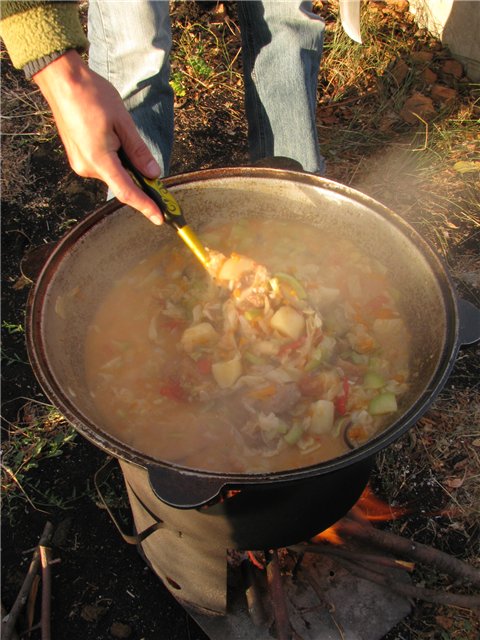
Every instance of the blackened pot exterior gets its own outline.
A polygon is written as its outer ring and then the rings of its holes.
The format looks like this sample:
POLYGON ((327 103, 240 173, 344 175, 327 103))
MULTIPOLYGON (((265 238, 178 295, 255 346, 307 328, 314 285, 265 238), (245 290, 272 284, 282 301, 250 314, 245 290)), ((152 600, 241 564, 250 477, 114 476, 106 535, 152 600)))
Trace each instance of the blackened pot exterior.
MULTIPOLYGON (((334 518, 325 515, 325 521, 334 521, 348 510, 365 485, 367 471, 376 453, 398 438, 425 412, 445 383, 463 340, 462 327, 470 327, 466 341, 471 342, 478 338, 471 319, 465 320, 465 309, 478 320, 478 309, 458 305, 453 285, 440 259, 408 224, 391 211, 361 193, 313 175, 270 169, 237 168, 199 172, 170 178, 164 181, 183 207, 190 225, 196 228, 219 211, 228 218, 268 215, 310 223, 318 227, 355 234, 364 246, 396 273, 406 304, 405 310, 414 334, 414 361, 416 382, 399 418, 390 427, 366 444, 335 459, 309 467, 266 474, 231 474, 184 468, 137 451, 104 431, 101 420, 86 387, 83 369, 84 335, 95 309, 113 282, 141 259, 158 248, 163 234, 172 230, 155 229, 141 216, 115 201, 86 218, 69 232, 48 259, 29 301, 27 342, 33 368, 45 392, 77 430, 99 447, 120 459, 147 469, 149 480, 157 496, 167 504, 184 509, 197 508, 216 500, 228 489, 249 489, 253 499, 255 489, 269 492, 268 499, 278 504, 288 495, 289 510, 294 508, 295 496, 305 482, 313 481, 316 496, 327 497, 324 512, 330 508, 334 518), (350 483, 360 483, 352 491, 350 483)), ((260 507, 255 517, 262 518, 260 507)), ((321 501, 314 508, 321 508, 321 501)))

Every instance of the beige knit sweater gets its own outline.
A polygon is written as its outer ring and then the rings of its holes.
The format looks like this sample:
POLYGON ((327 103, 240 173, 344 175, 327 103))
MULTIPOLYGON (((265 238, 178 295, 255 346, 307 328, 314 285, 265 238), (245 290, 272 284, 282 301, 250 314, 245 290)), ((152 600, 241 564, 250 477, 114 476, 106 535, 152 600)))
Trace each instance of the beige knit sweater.
POLYGON ((0 5, 1 14, 0 27, 0 35, 4 42, 13 64, 17 68, 22 68, 29 62, 64 49, 76 49, 82 51, 88 49, 88 42, 80 21, 77 2, 67 1, 68 2, 19 1, 1 0, 0 5))

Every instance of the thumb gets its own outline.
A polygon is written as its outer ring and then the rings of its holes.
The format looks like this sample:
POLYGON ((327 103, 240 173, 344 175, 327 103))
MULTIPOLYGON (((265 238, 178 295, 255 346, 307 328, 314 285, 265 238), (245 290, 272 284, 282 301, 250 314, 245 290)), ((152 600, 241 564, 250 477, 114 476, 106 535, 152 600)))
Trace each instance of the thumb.
POLYGON ((119 127, 117 124, 117 134, 121 145, 129 159, 140 172, 145 176, 152 179, 160 176, 161 168, 140 136, 130 115, 126 114, 127 118, 124 119, 119 127))

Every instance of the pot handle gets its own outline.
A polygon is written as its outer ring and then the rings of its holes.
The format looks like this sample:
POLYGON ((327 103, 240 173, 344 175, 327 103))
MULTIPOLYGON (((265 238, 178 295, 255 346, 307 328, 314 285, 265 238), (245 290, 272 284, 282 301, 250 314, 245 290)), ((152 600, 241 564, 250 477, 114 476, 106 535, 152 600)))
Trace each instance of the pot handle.
POLYGON ((148 475, 151 488, 157 497, 169 506, 181 509, 191 509, 203 506, 218 497, 225 484, 223 477, 210 477, 171 468, 156 466, 147 466, 148 475))
POLYGON ((106 461, 102 466, 94 475, 94 484, 99 498, 101 502, 124 541, 132 545, 138 545, 153 533, 159 529, 164 527, 164 522, 158 519, 151 525, 141 532, 135 535, 130 534, 125 532, 119 521, 109 505, 107 497, 103 494, 102 486, 108 479, 114 468, 117 468, 117 460, 112 457, 108 457, 106 461))
POLYGON ((480 340, 480 309, 465 299, 459 299, 458 304, 460 325, 459 328, 459 341, 460 345, 468 345, 476 343, 480 340))

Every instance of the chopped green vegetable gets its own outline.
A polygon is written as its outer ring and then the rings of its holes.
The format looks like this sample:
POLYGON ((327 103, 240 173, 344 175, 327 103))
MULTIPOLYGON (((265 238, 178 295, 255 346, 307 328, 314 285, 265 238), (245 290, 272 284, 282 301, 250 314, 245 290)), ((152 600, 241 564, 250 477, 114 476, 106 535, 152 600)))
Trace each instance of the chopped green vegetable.
POLYGON ((265 364, 265 359, 262 358, 248 351, 243 354, 244 359, 251 364, 256 365, 261 365, 265 364))
POLYGON ((301 283, 293 276, 287 273, 280 272, 280 273, 275 274, 275 278, 281 282, 279 283, 289 286, 297 296, 297 297, 301 299, 306 299, 307 295, 305 290, 301 283))
POLYGON ((352 350, 350 356, 351 361, 355 364, 362 365, 362 364, 366 364, 368 361, 368 356, 364 354, 360 354, 355 351, 352 350))
POLYGON ((305 365, 304 370, 306 372, 310 372, 316 370, 322 363, 322 359, 320 358, 313 358, 305 365))
POLYGON ((373 371, 368 371, 365 375, 363 379, 363 386, 367 389, 378 389, 382 388, 385 384, 385 379, 379 374, 373 371))
POLYGON ((251 322, 252 321, 256 319, 257 319, 263 315, 263 310, 258 308, 254 308, 246 310, 244 315, 247 320, 251 322))
POLYGON ((397 410, 397 403, 395 394, 391 392, 384 392, 373 398, 369 403, 368 410, 371 415, 381 415, 394 412, 397 410))
POLYGON ((296 444, 303 434, 303 430, 300 424, 294 424, 288 432, 284 437, 284 440, 288 443, 286 444, 292 445, 296 444))
POLYGON ((287 433, 289 429, 287 423, 282 420, 279 420, 278 423, 276 430, 279 434, 283 435, 287 434, 287 433))

